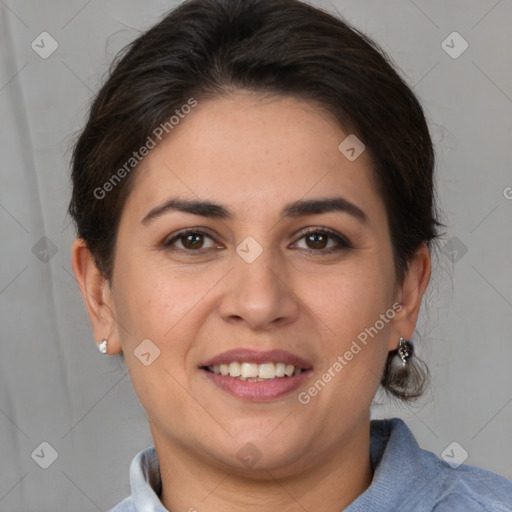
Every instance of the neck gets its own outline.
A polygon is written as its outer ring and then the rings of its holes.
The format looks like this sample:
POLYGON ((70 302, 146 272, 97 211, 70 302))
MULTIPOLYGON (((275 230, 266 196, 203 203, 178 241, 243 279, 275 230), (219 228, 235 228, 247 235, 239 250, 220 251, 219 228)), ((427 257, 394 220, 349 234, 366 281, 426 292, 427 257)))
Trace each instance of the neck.
POLYGON ((313 510, 320 512, 337 512, 345 508, 369 487, 373 478, 369 450, 369 420, 358 427, 357 432, 338 445, 329 447, 313 464, 309 455, 304 455, 305 462, 295 462, 288 467, 242 474, 236 469, 214 464, 205 463, 205 459, 175 444, 166 443, 154 435, 155 445, 158 454, 162 479, 162 491, 160 499, 168 511, 211 512, 272 512, 278 509, 282 512, 313 510))

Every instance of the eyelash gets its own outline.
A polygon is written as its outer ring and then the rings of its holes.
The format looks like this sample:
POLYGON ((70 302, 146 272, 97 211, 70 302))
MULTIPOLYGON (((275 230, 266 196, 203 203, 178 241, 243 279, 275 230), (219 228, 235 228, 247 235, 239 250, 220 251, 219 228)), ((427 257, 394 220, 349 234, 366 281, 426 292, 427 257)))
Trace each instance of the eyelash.
MULTIPOLYGON (((343 250, 352 249, 353 247, 349 240, 345 237, 326 227, 310 227, 302 231, 297 241, 301 240, 311 234, 319 234, 328 236, 328 243, 331 239, 337 243, 337 246, 326 249, 301 249, 306 251, 310 254, 317 253, 321 255, 329 254, 343 250)), ((174 243, 190 234, 203 235, 213 240, 215 239, 206 232, 195 228, 188 228, 179 232, 171 238, 163 242, 164 247, 178 252, 187 253, 190 255, 200 255, 209 250, 211 248, 201 249, 186 249, 171 247, 174 243)))

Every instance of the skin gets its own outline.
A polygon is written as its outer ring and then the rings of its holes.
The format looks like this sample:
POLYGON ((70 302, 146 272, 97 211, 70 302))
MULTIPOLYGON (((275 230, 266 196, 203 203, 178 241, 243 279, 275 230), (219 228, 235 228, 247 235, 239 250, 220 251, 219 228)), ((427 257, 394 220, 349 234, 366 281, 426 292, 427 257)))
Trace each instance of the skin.
MULTIPOLYGON (((219 99, 201 102, 142 162, 121 216, 111 284, 99 272, 83 240, 77 239, 72 248, 72 263, 98 342, 108 336, 108 354, 123 352, 134 388, 146 412, 160 462, 163 485, 162 504, 171 511, 310 511, 335 512, 347 506, 369 486, 373 475, 369 457, 369 409, 380 381, 388 351, 396 349, 400 335, 409 340, 414 331, 421 302, 430 277, 430 255, 425 243, 418 247, 403 282, 397 282, 385 206, 373 183, 369 150, 350 162, 337 148, 347 135, 332 117, 314 105, 291 98, 266 98, 241 92, 219 99), (207 359, 232 348, 285 349, 310 361, 314 370, 299 391, 307 390, 350 346, 360 332, 372 325, 396 302, 403 308, 306 406, 297 401, 298 391, 268 402, 249 402, 230 395, 209 382, 197 367, 207 359), (365 224, 346 212, 331 212, 281 220, 279 211, 290 201, 341 196, 358 206, 368 216, 365 224), (145 225, 140 219, 171 196, 186 199, 205 199, 231 208, 234 219, 213 219, 171 210, 145 225), (326 254, 324 249, 309 245, 301 230, 310 227, 327 227, 348 238, 353 247, 326 254), (177 240, 173 249, 162 244, 180 229, 203 227, 213 238, 204 237, 205 252, 197 257, 185 252, 185 239, 177 240), (250 265, 237 254, 236 246, 251 235, 264 250, 250 265), (162 353, 147 367, 133 353, 144 339, 150 339, 162 353), (250 469, 236 455, 249 442, 256 446, 262 458, 250 469)), ((329 238, 327 250, 338 244, 329 238)))

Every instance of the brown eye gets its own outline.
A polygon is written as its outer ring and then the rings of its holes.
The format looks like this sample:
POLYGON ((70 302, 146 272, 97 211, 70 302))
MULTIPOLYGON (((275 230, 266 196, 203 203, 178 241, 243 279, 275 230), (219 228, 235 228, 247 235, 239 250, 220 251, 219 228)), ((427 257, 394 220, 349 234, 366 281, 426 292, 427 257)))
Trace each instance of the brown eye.
POLYGON ((306 243, 309 248, 316 249, 323 249, 327 246, 328 238, 325 233, 313 233, 306 236, 306 243))
POLYGON ((344 249, 349 249, 353 247, 347 238, 342 235, 327 228, 321 228, 311 228, 302 234, 302 236, 296 243, 298 248, 321 254, 327 254, 333 252, 340 251, 344 249), (305 245, 300 244, 303 240, 305 245))
POLYGON ((190 229, 179 232, 162 243, 165 247, 179 251, 198 252, 209 249, 212 249, 217 247, 213 238, 209 235, 199 230, 190 229))
POLYGON ((204 242, 204 238, 202 234, 194 233, 195 234, 190 234, 182 236, 178 239, 182 241, 182 245, 187 249, 200 249, 204 242))

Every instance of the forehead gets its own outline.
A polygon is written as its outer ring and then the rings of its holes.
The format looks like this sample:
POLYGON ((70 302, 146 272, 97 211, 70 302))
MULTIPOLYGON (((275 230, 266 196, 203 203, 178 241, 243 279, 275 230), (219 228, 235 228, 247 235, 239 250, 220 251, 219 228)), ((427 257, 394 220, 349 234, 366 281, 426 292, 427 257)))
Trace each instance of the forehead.
POLYGON ((171 196, 210 199, 229 206, 237 216, 252 213, 262 218, 262 205, 269 215, 286 203, 302 198, 342 196, 368 211, 383 208, 374 185, 370 152, 364 151, 352 162, 339 149, 340 144, 349 136, 327 112, 305 101, 282 97, 266 98, 245 94, 239 94, 218 99, 200 102, 144 159, 137 170, 133 188, 128 200, 131 210, 140 213, 171 196))

